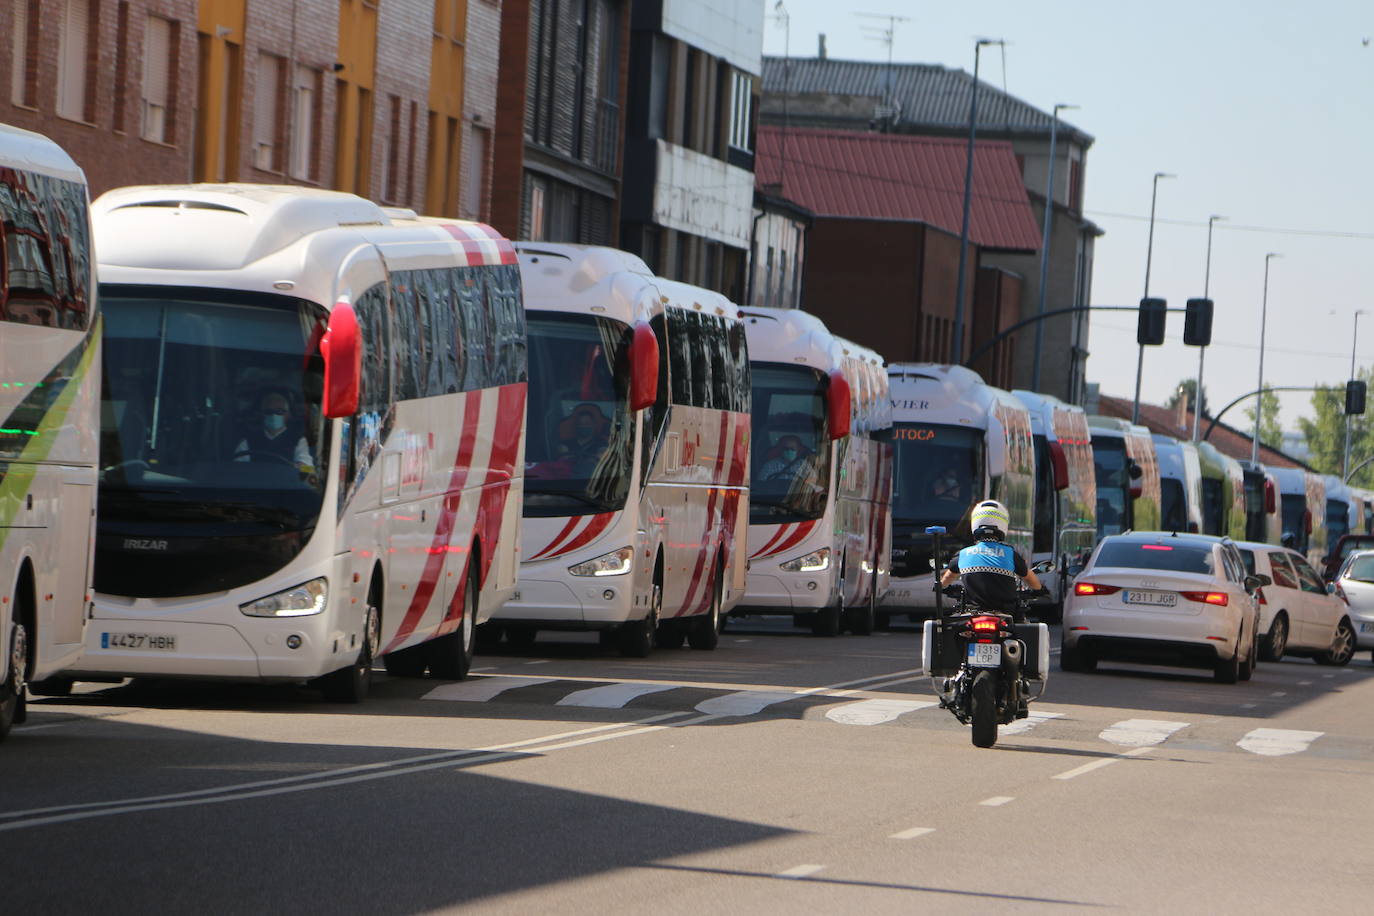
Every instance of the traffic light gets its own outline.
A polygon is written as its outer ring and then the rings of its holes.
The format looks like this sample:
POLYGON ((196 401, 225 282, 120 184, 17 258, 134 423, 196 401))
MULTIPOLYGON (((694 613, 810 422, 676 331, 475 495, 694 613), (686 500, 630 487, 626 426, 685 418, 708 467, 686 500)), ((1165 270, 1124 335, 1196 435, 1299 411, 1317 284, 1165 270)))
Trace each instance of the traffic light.
POLYGON ((1365 414, 1366 384, 1365 380, 1351 380, 1346 383, 1345 415, 1361 415, 1365 414))
POLYGON ((1167 311, 1167 300, 1156 298, 1144 298, 1140 300, 1138 317, 1137 340, 1139 345, 1159 345, 1164 342, 1167 311))
POLYGON ((1210 345, 1212 331, 1213 301, 1205 298, 1187 299, 1183 340, 1186 345, 1202 347, 1210 345))

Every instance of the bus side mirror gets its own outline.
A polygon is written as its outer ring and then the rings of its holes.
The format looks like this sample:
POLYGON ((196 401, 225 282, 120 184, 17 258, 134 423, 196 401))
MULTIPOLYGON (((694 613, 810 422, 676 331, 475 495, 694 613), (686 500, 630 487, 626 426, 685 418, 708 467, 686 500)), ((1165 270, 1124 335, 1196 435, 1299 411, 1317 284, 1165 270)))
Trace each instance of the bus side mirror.
POLYGON ((323 413, 328 418, 350 417, 357 412, 362 364, 362 344, 359 327, 354 309, 350 304, 340 302, 336 304, 329 317, 328 326, 320 342, 320 350, 325 364, 323 413))
POLYGON ((1128 460, 1128 475, 1131 480, 1139 480, 1143 475, 1143 470, 1140 465, 1133 460, 1128 460))
POLYGON ((1272 480, 1266 479, 1264 489, 1264 508, 1265 514, 1274 514, 1277 510, 1277 506, 1276 489, 1272 480))
POLYGON ((630 389, 630 406, 632 411, 638 411, 652 406, 657 400, 658 381, 660 370, 660 353, 657 338, 648 324, 639 321, 634 328, 630 352, 631 364, 630 389))
POLYGON ((1069 479, 1067 459, 1062 445, 1056 441, 1048 442, 1049 455, 1051 459, 1053 478, 1053 486, 1056 491, 1061 491, 1067 489, 1069 485, 1069 479))
POLYGON ((827 407, 828 435, 831 440, 843 439, 850 434, 851 408, 851 393, 849 384, 841 371, 835 370, 830 373, 827 391, 827 407))

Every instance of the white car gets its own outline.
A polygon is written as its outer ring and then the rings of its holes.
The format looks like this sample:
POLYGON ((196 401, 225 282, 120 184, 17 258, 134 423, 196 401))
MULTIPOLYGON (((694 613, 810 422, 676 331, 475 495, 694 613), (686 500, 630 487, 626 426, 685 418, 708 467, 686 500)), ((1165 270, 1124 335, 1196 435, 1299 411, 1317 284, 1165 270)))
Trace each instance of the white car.
POLYGON ((1140 532, 1104 537, 1074 583, 1064 611, 1060 667, 1066 671, 1093 671, 1100 659, 1151 664, 1212 669, 1216 680, 1225 684, 1249 679, 1257 662, 1259 609, 1254 593, 1264 580, 1247 574, 1239 552, 1230 540, 1210 536, 1154 532, 1140 532))
MULTIPOLYGON (((1302 555, 1290 549, 1262 543, 1236 542, 1247 572, 1270 579, 1257 592, 1260 607, 1261 657, 1267 661, 1278 661, 1283 655, 1310 656, 1321 664, 1347 665, 1355 653, 1356 629, 1340 585, 1327 586, 1315 570, 1302 555)), ((1374 580, 1374 553, 1370 553, 1368 563, 1362 564, 1361 571, 1374 580)), ((1374 586, 1364 586, 1370 590, 1370 620, 1374 622, 1374 586)), ((1374 646, 1374 626, 1371 622, 1369 640, 1374 646)))
POLYGON ((1374 550, 1356 552, 1346 560, 1337 576, 1336 585, 1342 590, 1349 605, 1349 612, 1358 648, 1369 648, 1374 660, 1374 550))

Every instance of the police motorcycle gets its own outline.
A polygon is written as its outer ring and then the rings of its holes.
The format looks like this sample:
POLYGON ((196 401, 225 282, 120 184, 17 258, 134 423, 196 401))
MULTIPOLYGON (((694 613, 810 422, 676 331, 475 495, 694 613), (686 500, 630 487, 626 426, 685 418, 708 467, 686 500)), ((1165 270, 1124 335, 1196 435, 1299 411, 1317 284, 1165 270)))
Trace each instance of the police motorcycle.
MULTIPOLYGON (((926 529, 933 542, 936 585, 936 618, 924 622, 922 668, 932 681, 940 706, 950 711, 962 724, 971 725, 973 746, 985 748, 995 745, 999 727, 1027 717, 1029 702, 1042 696, 1049 672, 1049 632, 1045 623, 1017 623, 1017 618, 1024 619, 1029 601, 1040 593, 1024 587, 1019 591, 1016 609, 992 610, 966 606, 962 584, 937 585, 946 565, 943 555, 944 526, 933 526, 926 529), (944 597, 956 599, 956 604, 947 614, 944 597)), ((1037 574, 1048 570, 1053 562, 1046 560, 1031 567, 1037 574)))

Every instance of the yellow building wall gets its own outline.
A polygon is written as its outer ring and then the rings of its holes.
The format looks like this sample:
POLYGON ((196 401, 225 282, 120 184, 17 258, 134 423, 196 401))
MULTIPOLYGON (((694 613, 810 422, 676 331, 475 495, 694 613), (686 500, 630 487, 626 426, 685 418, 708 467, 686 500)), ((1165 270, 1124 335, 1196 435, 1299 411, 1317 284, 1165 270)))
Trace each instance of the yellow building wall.
POLYGON ((336 73, 336 155, 334 184, 336 189, 370 197, 371 159, 378 28, 376 6, 363 0, 339 0, 338 61, 342 66, 336 73))
POLYGON ((432 215, 458 216, 459 202, 466 31, 468 0, 435 0, 429 94, 426 200, 426 212, 432 215))
POLYGON ((200 0, 198 11, 198 94, 196 120, 196 149, 193 164, 194 179, 198 181, 224 181, 237 179, 239 171, 243 54, 247 0, 200 0))

